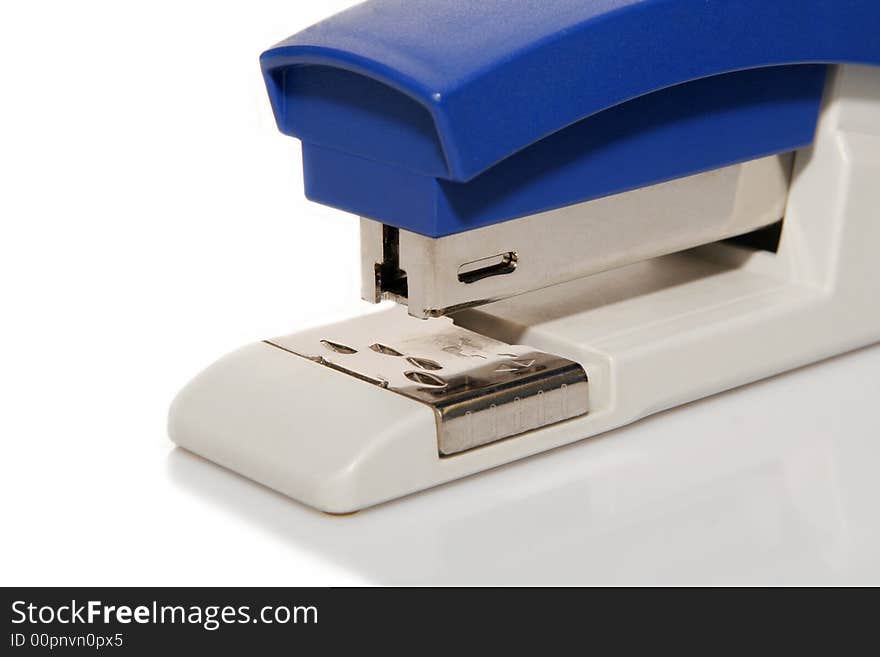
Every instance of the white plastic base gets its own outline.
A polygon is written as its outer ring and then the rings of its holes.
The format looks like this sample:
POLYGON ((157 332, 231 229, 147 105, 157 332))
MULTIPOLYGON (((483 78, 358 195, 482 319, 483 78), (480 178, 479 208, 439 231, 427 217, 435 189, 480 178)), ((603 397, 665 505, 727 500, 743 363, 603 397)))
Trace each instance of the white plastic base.
POLYGON ((654 413, 880 340, 880 302, 874 265, 880 241, 880 68, 841 67, 830 82, 815 145, 798 154, 780 250, 775 254, 714 245, 647 261, 455 315, 455 323, 506 342, 525 344, 581 362, 589 375, 591 414, 449 458, 438 457, 434 419, 428 407, 264 344, 249 346, 212 366, 182 392, 171 409, 170 434, 175 443, 319 509, 334 513, 350 512, 613 429, 654 413))

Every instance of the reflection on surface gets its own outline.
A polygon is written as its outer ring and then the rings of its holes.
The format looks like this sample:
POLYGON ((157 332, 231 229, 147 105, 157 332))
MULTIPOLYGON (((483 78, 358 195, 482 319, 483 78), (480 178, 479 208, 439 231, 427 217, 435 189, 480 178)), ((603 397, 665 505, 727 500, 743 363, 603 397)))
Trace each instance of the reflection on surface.
POLYGON ((671 411, 609 434, 346 517, 332 517, 314 511, 181 450, 173 450, 168 461, 170 477, 183 488, 241 514, 244 518, 380 584, 523 584, 880 583, 880 513, 880 480, 875 476, 880 460, 880 424, 873 407, 880 393, 880 348, 875 347, 671 411))

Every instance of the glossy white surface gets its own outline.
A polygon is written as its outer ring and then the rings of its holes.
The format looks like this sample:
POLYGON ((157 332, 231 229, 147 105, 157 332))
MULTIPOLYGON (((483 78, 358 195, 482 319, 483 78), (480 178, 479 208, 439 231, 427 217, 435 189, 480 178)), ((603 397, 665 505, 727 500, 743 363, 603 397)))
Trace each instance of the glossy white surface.
POLYGON ((164 435, 168 403, 195 372, 241 344, 346 317, 359 307, 357 218, 307 203, 301 196, 297 147, 276 132, 255 63, 260 49, 351 2, 155 3, 140 11, 108 1, 9 3, 0 8, 0 69, 7 98, 0 123, 0 224, 0 268, 4 317, 0 332, 0 517, 4 528, 0 559, 0 584, 189 585, 334 585, 371 583, 880 583, 880 418, 880 347, 873 347, 656 416, 630 427, 348 517, 327 517, 174 448, 164 435), (53 76, 53 86, 34 70, 56 70, 62 52, 67 75, 53 76), (315 270, 329 254, 336 266, 315 270), (107 57, 126 45, 126 59, 107 57))

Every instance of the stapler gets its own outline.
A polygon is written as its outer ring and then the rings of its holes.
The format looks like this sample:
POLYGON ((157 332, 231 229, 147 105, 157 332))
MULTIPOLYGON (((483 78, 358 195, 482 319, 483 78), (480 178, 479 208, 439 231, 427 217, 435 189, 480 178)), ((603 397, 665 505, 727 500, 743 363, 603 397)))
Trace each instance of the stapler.
POLYGON ((181 392, 170 409, 169 434, 176 444, 329 514, 350 512, 615 429, 658 412, 880 340, 877 253, 880 242, 880 3, 875 0, 483 0, 371 0, 316 25, 264 52, 260 62, 280 132, 301 139, 306 197, 360 216, 362 297, 369 302, 393 300, 389 308, 339 323, 246 346, 209 367, 181 392))

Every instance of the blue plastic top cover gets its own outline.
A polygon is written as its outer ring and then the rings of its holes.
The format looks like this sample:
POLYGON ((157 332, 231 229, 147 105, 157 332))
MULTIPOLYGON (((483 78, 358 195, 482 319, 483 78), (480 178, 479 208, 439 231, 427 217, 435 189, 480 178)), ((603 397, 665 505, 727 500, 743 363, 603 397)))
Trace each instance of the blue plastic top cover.
POLYGON ((371 0, 303 31, 262 54, 261 63, 280 130, 302 139, 307 196, 314 200, 430 236, 441 236, 811 144, 828 63, 880 64, 880 0, 434 0, 371 0))

